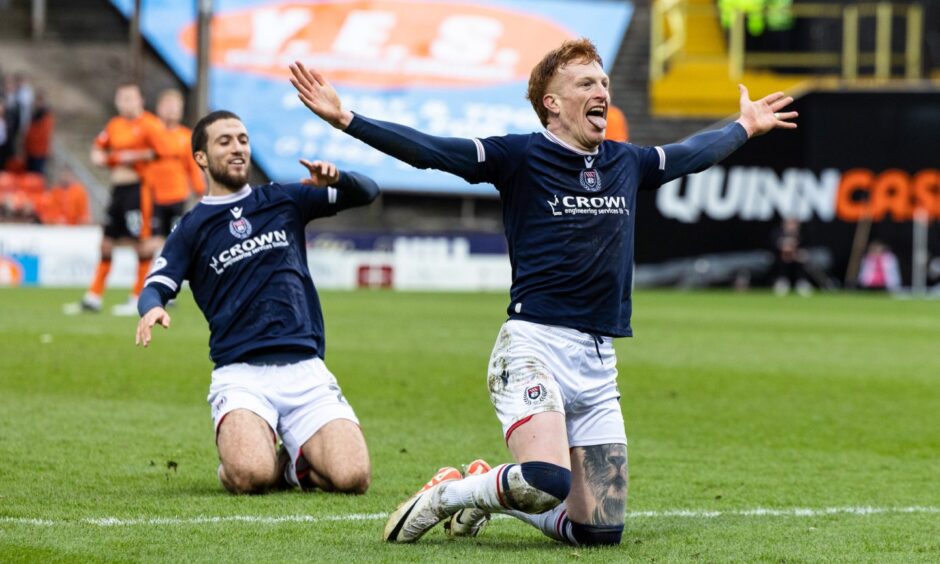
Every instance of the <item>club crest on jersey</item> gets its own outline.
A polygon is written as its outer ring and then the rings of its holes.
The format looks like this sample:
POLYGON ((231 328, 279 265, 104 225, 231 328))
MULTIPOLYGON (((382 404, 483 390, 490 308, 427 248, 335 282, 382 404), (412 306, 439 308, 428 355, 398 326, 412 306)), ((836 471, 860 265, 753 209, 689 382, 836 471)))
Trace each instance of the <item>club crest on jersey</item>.
POLYGON ((154 260, 150 272, 151 274, 167 266, 168 262, 166 258, 161 256, 154 260))
POLYGON ((252 226, 247 218, 240 217, 240 218, 231 221, 229 224, 230 233, 237 238, 242 239, 248 238, 252 232, 252 226))
POLYGON ((537 403, 541 403, 545 401, 547 397, 547 391, 543 384, 537 384, 537 385, 526 388, 523 400, 526 405, 531 405, 537 403))
POLYGON ((591 168, 580 171, 580 185, 586 190, 590 192, 595 192, 601 190, 601 178, 599 173, 596 169, 591 168))

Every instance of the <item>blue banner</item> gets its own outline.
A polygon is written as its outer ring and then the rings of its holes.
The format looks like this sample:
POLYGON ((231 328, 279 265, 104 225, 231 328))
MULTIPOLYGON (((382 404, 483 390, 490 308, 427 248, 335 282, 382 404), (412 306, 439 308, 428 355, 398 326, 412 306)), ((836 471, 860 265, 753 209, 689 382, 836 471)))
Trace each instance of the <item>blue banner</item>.
MULTIPOLYGON (((529 71, 547 51, 572 38, 587 37, 593 40, 609 68, 632 16, 631 3, 548 0, 514 0, 482 2, 394 0, 216 0, 212 27, 210 108, 232 110, 243 118, 252 140, 253 158, 273 180, 292 181, 305 175, 298 158, 333 160, 342 169, 354 169, 370 175, 386 190, 496 194, 490 185, 469 186, 461 179, 438 171, 419 171, 380 153, 325 124, 301 105, 288 81, 288 63, 298 60, 321 71, 336 86, 345 107, 375 118, 402 123, 439 136, 480 137, 538 130, 541 126, 525 95, 529 71)), ((141 17, 141 32, 185 83, 192 85, 195 74, 196 17, 194 0, 146 0, 141 17)), ((111 0, 126 15, 130 15, 134 0, 111 0)))

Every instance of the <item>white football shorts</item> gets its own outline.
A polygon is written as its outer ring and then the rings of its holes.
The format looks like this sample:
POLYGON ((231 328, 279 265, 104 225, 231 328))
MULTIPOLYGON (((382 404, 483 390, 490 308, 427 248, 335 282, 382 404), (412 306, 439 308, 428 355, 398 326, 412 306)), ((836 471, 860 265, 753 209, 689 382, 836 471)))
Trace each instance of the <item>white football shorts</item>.
POLYGON ((565 414, 569 447, 627 443, 617 384, 616 354, 610 336, 598 341, 591 335, 573 329, 510 319, 501 328, 490 359, 487 378, 490 395, 507 442, 512 431, 538 412, 557 411, 565 414))
POLYGON ((281 439, 291 456, 292 465, 296 466, 303 444, 328 422, 338 419, 346 419, 358 424, 358 420, 352 408, 344 397, 336 379, 319 357, 285 365, 257 365, 241 363, 230 364, 214 370, 207 400, 210 404, 216 433, 224 417, 230 412, 237 409, 246 409, 262 417, 281 439))

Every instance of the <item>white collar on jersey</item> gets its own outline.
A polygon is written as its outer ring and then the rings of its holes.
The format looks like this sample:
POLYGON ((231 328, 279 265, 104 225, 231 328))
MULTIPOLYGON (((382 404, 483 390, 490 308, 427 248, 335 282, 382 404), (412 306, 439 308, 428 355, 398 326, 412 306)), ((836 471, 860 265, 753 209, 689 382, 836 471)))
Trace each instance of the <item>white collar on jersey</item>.
POLYGON ((562 146, 571 151, 579 155, 597 155, 599 151, 599 147, 590 152, 586 152, 575 148, 570 145, 562 140, 558 137, 546 129, 541 132, 546 138, 555 143, 562 146))
POLYGON ((205 196, 201 199, 201 203, 212 205, 223 205, 232 203, 240 200, 251 194, 252 190, 250 185, 246 184, 242 189, 237 192, 223 196, 205 196))

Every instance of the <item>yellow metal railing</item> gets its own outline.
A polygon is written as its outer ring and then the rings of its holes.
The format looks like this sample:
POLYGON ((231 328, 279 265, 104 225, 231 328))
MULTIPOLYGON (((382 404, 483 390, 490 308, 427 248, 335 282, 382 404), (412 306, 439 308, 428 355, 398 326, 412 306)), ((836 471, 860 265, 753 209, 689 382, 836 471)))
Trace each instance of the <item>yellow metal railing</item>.
POLYGON ((650 80, 657 80, 662 77, 669 61, 683 49, 686 40, 685 25, 687 6, 685 0, 655 0, 651 7, 650 80))
MULTIPOLYGON (((776 68, 782 67, 823 68, 840 67, 843 80, 852 81, 859 79, 859 68, 865 66, 873 67, 873 76, 878 79, 891 79, 892 66, 904 66, 904 78, 914 80, 921 78, 923 27, 923 7, 919 4, 893 4, 888 1, 840 5, 826 4, 795 4, 790 7, 791 15, 795 18, 824 19, 840 19, 842 23, 842 51, 822 52, 763 52, 747 51, 745 37, 745 12, 736 9, 732 14, 728 40, 728 59, 729 77, 737 81, 743 74, 745 67, 776 68), (861 18, 873 18, 875 23, 875 38, 874 52, 861 52, 859 48, 859 28, 861 18), (906 22, 905 49, 903 53, 894 53, 892 49, 892 25, 894 17, 902 17, 906 22)), ((670 62, 682 53, 686 40, 685 25, 688 8, 685 0, 654 0, 651 10, 650 76, 653 81, 661 78, 670 62)), ((712 7, 716 16, 717 8, 712 7)))
POLYGON ((744 13, 739 11, 735 13, 730 31, 729 76, 733 79, 741 78, 745 65, 767 68, 782 67, 797 67, 818 68, 840 66, 843 79, 851 81, 858 78, 860 66, 873 66, 875 79, 891 79, 891 69, 894 64, 904 65, 905 70, 904 77, 910 79, 921 79, 921 52, 923 21, 923 7, 918 4, 901 5, 885 2, 846 5, 810 4, 796 4, 792 6, 792 15, 797 18, 841 19, 843 36, 841 52, 819 52, 805 53, 793 52, 747 53, 745 49, 744 13), (875 22, 875 46, 873 52, 864 53, 859 51, 859 24, 861 18, 873 18, 875 22), (906 33, 905 52, 900 54, 893 53, 891 45, 892 21, 896 14, 906 19, 906 33))

